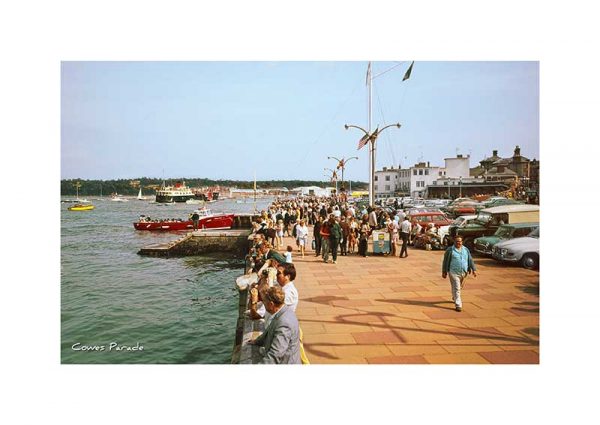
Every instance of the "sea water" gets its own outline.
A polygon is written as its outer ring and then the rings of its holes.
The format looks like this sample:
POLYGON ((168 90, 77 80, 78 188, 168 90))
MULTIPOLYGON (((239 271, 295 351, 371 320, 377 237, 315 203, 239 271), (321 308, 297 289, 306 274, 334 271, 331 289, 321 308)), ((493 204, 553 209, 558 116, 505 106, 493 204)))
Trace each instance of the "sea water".
MULTIPOLYGON (((234 279, 243 273, 244 263, 242 258, 233 254, 225 253, 176 258, 157 258, 140 256, 136 253, 145 245, 176 240, 186 232, 136 231, 133 226, 141 214, 155 218, 185 218, 198 206, 186 204, 159 204, 131 199, 127 202, 115 202, 106 198, 92 201, 96 208, 91 211, 67 211, 69 204, 61 204, 61 363, 89 363, 93 364, 138 363, 142 364, 177 363, 230 364, 235 336, 239 297, 234 279)), ((215 212, 252 213, 255 203, 241 203, 234 200, 221 200, 208 205, 215 212)), ((272 199, 261 199, 256 202, 257 209, 264 209, 272 199)))

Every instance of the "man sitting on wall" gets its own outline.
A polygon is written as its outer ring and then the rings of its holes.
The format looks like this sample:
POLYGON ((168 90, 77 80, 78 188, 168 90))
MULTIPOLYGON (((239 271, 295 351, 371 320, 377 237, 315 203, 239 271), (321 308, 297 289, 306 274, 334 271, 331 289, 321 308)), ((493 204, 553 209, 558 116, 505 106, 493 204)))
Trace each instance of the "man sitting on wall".
POLYGON ((275 285, 267 290, 263 299, 266 309, 272 316, 270 323, 264 333, 254 340, 250 341, 250 344, 264 347, 264 351, 261 351, 261 357, 258 363, 269 364, 301 364, 300 353, 300 339, 299 324, 294 312, 289 306, 285 305, 285 296, 281 286, 275 285))

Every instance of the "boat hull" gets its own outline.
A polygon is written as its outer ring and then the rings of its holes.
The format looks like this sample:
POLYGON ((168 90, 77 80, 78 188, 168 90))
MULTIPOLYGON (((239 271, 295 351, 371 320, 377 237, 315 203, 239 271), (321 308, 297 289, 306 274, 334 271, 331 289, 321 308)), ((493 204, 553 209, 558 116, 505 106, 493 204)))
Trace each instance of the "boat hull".
MULTIPOLYGON (((133 223, 135 230, 160 231, 168 231, 189 230, 193 230, 193 223, 191 219, 186 221, 171 221, 149 222, 139 222, 133 223)), ((198 229, 229 229, 232 227, 234 220, 234 214, 224 214, 220 215, 216 215, 207 217, 202 217, 199 221, 198 229)))
POLYGON ((155 202, 160 203, 166 203, 185 202, 189 199, 194 199, 194 195, 161 195, 157 194, 155 202))
POLYGON ((86 211, 93 210, 95 206, 91 205, 82 205, 80 206, 73 206, 68 208, 69 211, 86 211))

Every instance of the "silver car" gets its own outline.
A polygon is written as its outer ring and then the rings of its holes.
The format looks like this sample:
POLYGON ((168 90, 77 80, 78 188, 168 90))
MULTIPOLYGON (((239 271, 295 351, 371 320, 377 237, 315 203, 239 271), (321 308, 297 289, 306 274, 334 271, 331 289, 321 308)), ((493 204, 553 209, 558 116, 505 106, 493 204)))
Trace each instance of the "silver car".
POLYGON ((498 243, 494 246, 492 254, 493 258, 499 261, 505 262, 520 263, 525 269, 535 269, 539 268, 539 227, 527 236, 508 240, 498 243))

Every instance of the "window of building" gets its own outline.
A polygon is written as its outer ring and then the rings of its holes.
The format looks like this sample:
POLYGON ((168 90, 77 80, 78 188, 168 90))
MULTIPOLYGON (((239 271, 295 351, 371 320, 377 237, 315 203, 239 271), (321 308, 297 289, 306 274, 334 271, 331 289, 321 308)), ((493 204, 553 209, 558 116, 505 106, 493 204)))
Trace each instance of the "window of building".
POLYGON ((438 174, 440 176, 442 176, 442 171, 439 171, 438 174))
POLYGON ((374 181, 378 181, 378 177, 379 176, 375 175, 374 181))
POLYGON ((385 181, 390 181, 390 176, 388 175, 385 176, 385 181))
POLYGON ((423 175, 423 171, 421 168, 419 171, 419 175, 423 175))
POLYGON ((429 175, 429 169, 425 169, 425 175, 429 175))
POLYGON ((390 185, 385 185, 385 190, 388 191, 390 190, 390 185))
POLYGON ((417 176, 415 175, 417 175, 417 171, 415 168, 413 171, 413 175, 417 176))

